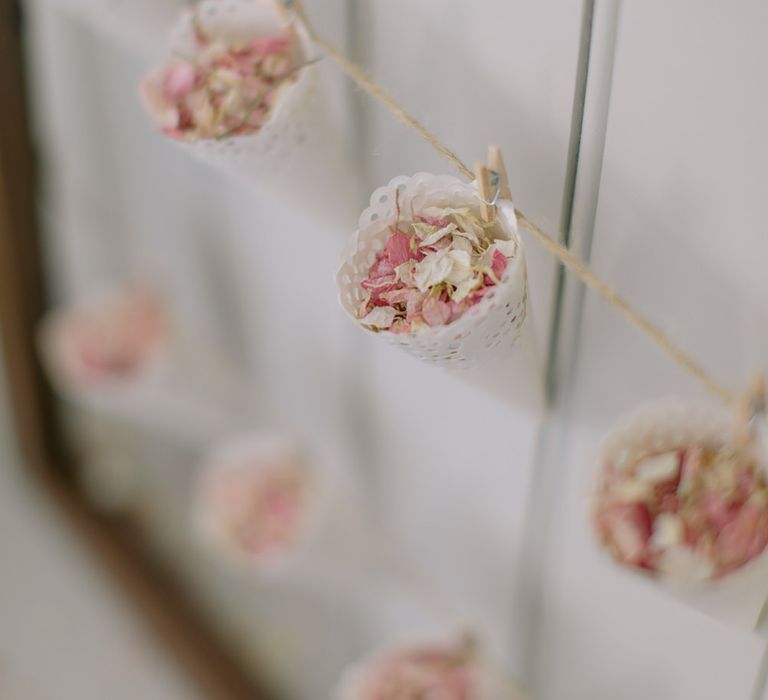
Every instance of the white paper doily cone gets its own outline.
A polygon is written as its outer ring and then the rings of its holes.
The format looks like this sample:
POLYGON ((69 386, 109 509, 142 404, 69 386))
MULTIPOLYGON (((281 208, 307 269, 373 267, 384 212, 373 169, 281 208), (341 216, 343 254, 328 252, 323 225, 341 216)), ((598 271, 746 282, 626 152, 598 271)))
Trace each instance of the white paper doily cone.
MULTIPOLYGON (((42 361, 54 386, 64 395, 78 401, 87 400, 98 396, 110 399, 128 400, 131 395, 140 395, 167 376, 170 368, 170 330, 158 301, 156 322, 164 327, 157 327, 157 336, 148 339, 148 345, 143 349, 140 364, 124 376, 93 372, 84 366, 80 355, 78 326, 83 318, 103 318, 124 309, 126 303, 130 304, 130 297, 123 291, 112 290, 93 293, 79 303, 51 311, 42 321, 38 335, 38 346, 42 361)), ((153 304, 154 300, 148 296, 142 303, 153 304)))
POLYGON ((163 41, 179 12, 189 4, 184 0, 51 0, 52 4, 58 6, 65 12, 106 38, 115 41, 128 50, 138 54, 150 54, 156 52, 162 46, 163 41))
POLYGON ((203 466, 192 513, 192 528, 202 544, 234 573, 267 581, 278 580, 283 584, 289 579, 292 585, 306 583, 316 590, 324 588, 336 595, 346 596, 360 587, 354 563, 370 548, 370 540, 364 523, 355 509, 353 497, 348 484, 333 476, 320 464, 310 464, 306 456, 291 439, 270 434, 246 434, 222 442, 213 449, 203 466), (295 540, 289 548, 269 554, 266 558, 253 557, 234 542, 222 526, 218 513, 211 508, 210 493, 211 480, 224 473, 246 473, 283 464, 303 475, 305 492, 295 540))
MULTIPOLYGON (((444 641, 404 639, 380 649, 362 660, 352 664, 343 671, 338 684, 332 696, 332 700, 369 700, 370 696, 363 693, 370 676, 380 664, 385 663, 392 655, 415 650, 450 650, 456 647, 444 641)), ((481 652, 475 651, 471 664, 477 683, 478 694, 472 696, 472 700, 530 700, 529 695, 497 665, 481 652)))
MULTIPOLYGON (((672 398, 645 405, 622 419, 603 442, 598 465, 598 485, 602 477, 604 465, 615 461, 691 445, 719 447, 734 441, 738 427, 734 413, 725 406, 672 398)), ((646 576, 664 587, 675 597, 711 616, 733 625, 752 630, 758 625, 763 607, 768 597, 768 553, 764 553, 741 568, 715 581, 693 582, 666 577, 660 574, 646 576)))
MULTIPOLYGON (((481 301, 449 325, 424 329, 411 333, 396 334, 383 330, 376 335, 428 363, 450 368, 470 367, 502 353, 504 349, 511 348, 519 337, 527 314, 527 277, 525 257, 513 205, 509 202, 500 202, 498 206, 498 220, 500 234, 516 242, 516 251, 500 281, 481 301)), ((474 183, 466 183, 452 177, 420 173, 412 177, 400 176, 372 194, 369 207, 362 214, 350 248, 345 254, 336 278, 341 306, 358 323, 356 309, 363 297, 361 282, 366 279, 370 266, 384 246, 391 232, 389 227, 396 221, 395 197, 398 192, 401 213, 408 217, 412 210, 417 214, 427 207, 469 207, 476 211, 481 203, 474 183)))
MULTIPOLYGON (((306 212, 305 217, 310 224, 320 224, 335 231, 358 209, 360 192, 359 182, 350 154, 345 128, 339 123, 340 115, 332 109, 326 83, 329 76, 321 76, 319 65, 304 66, 294 79, 280 87, 271 114, 257 133, 224 138, 189 141, 172 140, 180 149, 232 176, 251 184, 267 198, 289 204, 294 212, 306 212)), ((288 28, 276 11, 274 0, 204 0, 197 7, 198 24, 207 36, 227 42, 274 35, 294 31, 301 46, 302 59, 308 61, 321 56, 310 41, 305 27, 296 17, 288 28)), ((194 28, 192 11, 187 11, 180 16, 169 38, 168 57, 194 55, 194 28)), ((154 72, 146 78, 140 89, 145 108, 155 124, 161 123, 155 99, 147 97, 160 72, 154 72)))
POLYGON ((280 575, 297 567, 302 558, 302 554, 311 544, 322 524, 325 508, 325 500, 315 474, 311 472, 293 444, 286 438, 270 435, 244 435, 226 441, 214 448, 206 460, 198 482, 196 498, 192 514, 194 532, 211 552, 227 561, 230 566, 242 571, 270 576, 280 575), (288 469, 302 480, 301 511, 296 525, 295 540, 288 549, 270 553, 266 556, 252 556, 233 541, 225 526, 218 506, 211 501, 216 482, 224 478, 247 480, 262 470, 288 469))

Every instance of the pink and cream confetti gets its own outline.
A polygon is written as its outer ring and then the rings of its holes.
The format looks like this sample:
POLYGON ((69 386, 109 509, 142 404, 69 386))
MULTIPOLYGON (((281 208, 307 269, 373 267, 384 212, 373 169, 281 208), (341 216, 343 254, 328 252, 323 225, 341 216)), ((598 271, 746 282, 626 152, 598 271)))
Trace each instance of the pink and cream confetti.
POLYGON ((423 328, 449 325, 482 300, 499 282, 516 250, 516 242, 498 236, 493 223, 483 222, 469 207, 455 208, 429 207, 409 219, 399 218, 391 227, 391 234, 368 271, 368 276, 360 283, 365 294, 357 309, 357 316, 363 326, 374 331, 386 330, 396 334, 416 332, 423 328))
POLYGON ((256 567, 266 567, 291 555, 302 543, 307 533, 313 504, 313 489, 307 469, 293 454, 269 449, 263 452, 255 442, 254 450, 242 449, 216 457, 201 478, 199 500, 199 516, 206 535, 210 542, 220 547, 243 562, 256 567))
POLYGON ((597 500, 595 520, 599 537, 612 556, 623 565, 657 575, 685 581, 697 581, 719 579, 745 566, 760 556, 768 545, 768 484, 763 466, 748 452, 733 445, 681 444, 673 449, 655 451, 609 462, 604 465, 597 500))
POLYGON ((297 79, 299 73, 306 64, 300 44, 292 33, 266 36, 234 44, 209 38, 198 28, 195 34, 194 48, 187 56, 175 53, 168 64, 148 77, 140 87, 140 94, 147 110, 165 134, 177 140, 190 141, 217 139, 257 133, 273 113, 284 89, 297 79))
POLYGON ((485 669, 481 668, 471 650, 462 644, 450 645, 432 645, 410 646, 393 649, 350 670, 342 683, 341 689, 337 696, 339 700, 455 700, 497 700, 498 695, 494 695, 486 688, 485 669))
POLYGON ((96 388, 107 385, 129 382, 142 376, 150 370, 168 341, 169 330, 166 315, 158 299, 146 290, 109 295, 92 303, 58 311, 43 325, 43 352, 56 379, 78 388, 96 388))

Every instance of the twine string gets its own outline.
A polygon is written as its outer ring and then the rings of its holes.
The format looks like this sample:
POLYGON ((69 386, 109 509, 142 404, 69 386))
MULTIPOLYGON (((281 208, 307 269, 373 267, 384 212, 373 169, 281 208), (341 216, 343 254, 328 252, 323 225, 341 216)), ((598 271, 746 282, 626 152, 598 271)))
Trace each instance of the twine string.
POLYGON ((359 86, 384 105, 400 120, 419 133, 426 142, 446 158, 465 176, 471 180, 475 178, 472 172, 460 159, 460 158, 414 117, 409 114, 380 86, 367 77, 363 69, 349 59, 324 38, 316 34, 314 30, 301 13, 304 23, 311 38, 331 60, 338 64, 343 71, 359 86))
MULTIPOLYGON (((553 255, 588 287, 600 296, 630 323, 648 335, 658 346, 680 366, 701 382, 706 389, 721 400, 731 403, 737 400, 737 395, 713 377, 657 325, 634 309, 612 288, 592 271, 587 264, 516 209, 515 213, 521 226, 527 230, 553 255)), ((385 106, 393 115, 417 132, 422 139, 448 160, 469 180, 474 180, 474 173, 453 151, 440 141, 438 137, 411 115, 378 84, 368 77, 364 70, 314 30, 298 0, 292 0, 292 8, 305 27, 312 40, 351 79, 362 89, 385 106)))
POLYGON ((736 394, 716 380, 697 362, 654 323, 635 310, 612 288, 594 273, 587 264, 533 223, 521 211, 515 210, 519 223, 542 243, 544 247, 554 255, 586 285, 594 291, 613 307, 627 320, 645 333, 665 352, 676 362, 696 378, 715 396, 726 402, 733 403, 737 398, 736 394))

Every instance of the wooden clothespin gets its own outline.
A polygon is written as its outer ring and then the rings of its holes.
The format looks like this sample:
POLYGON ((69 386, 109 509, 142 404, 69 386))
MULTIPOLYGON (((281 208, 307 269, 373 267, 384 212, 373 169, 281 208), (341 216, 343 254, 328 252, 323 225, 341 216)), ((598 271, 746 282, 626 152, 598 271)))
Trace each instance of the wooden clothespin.
POLYGON ((302 8, 300 4, 300 0, 273 0, 277 10, 277 12, 283 23, 292 33, 295 32, 294 19, 297 16, 301 16, 302 8))
POLYGON ((512 193, 509 186, 508 177, 501 150, 498 145, 491 145, 488 149, 488 166, 490 170, 496 173, 499 179, 499 198, 512 200, 512 193))
POLYGON ((507 173, 500 147, 491 144, 488 149, 488 161, 487 165, 477 162, 475 166, 475 174, 479 193, 482 200, 481 215, 484 221, 493 221, 497 214, 495 203, 500 199, 512 199, 512 194, 509 186, 507 173))
POLYGON ((490 173, 488 169, 485 165, 478 161, 475 165, 475 172, 477 187, 481 200, 481 216, 484 221, 489 222, 494 221, 496 214, 496 207, 491 203, 495 194, 492 190, 490 182, 490 173))
POLYGON ((766 387, 764 375, 757 375, 746 390, 739 398, 736 405, 737 417, 739 427, 737 439, 743 447, 747 447, 753 441, 754 433, 754 419, 766 413, 766 387))

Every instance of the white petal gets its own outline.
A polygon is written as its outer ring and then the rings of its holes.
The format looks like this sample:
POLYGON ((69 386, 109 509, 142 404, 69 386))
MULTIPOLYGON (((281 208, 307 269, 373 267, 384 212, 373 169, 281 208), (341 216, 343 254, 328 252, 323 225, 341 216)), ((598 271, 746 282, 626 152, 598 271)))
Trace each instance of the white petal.
POLYGON ((360 321, 364 325, 374 327, 381 329, 386 329, 390 328, 398 312, 393 307, 376 307, 360 321))
POLYGON ((484 253, 478 257, 477 266, 484 269, 492 269, 494 248, 492 245, 484 253))
POLYGON ((652 495, 653 490, 651 485, 637 480, 633 478, 624 478, 614 485, 611 489, 611 496, 618 500, 627 502, 648 500, 652 495))
POLYGON ((441 250, 434 253, 428 254, 421 262, 416 264, 414 271, 414 279, 420 291, 424 292, 429 290, 432 287, 444 281, 451 272, 453 266, 453 262, 447 254, 446 250, 441 250))
POLYGON ((693 550, 686 546, 677 546, 667 550, 660 556, 657 567, 658 571, 670 579, 681 582, 690 583, 705 581, 711 578, 714 572, 713 564, 699 555, 693 550))
POLYGON ((454 264, 463 267, 469 268, 471 265, 471 256, 469 252, 462 250, 453 249, 448 252, 448 257, 450 257, 454 264))
POLYGON ((465 232, 461 235, 465 235, 475 242, 478 242, 480 237, 484 237, 485 235, 483 228, 475 217, 468 213, 465 215, 456 213, 454 215, 460 227, 465 232))
POLYGON ((457 285, 461 284, 473 276, 473 271, 471 267, 471 257, 468 252, 459 250, 453 250, 448 253, 448 256, 452 262, 452 267, 450 272, 445 279, 452 284, 457 285))
POLYGON ((515 240, 510 240, 498 239, 494 242, 493 246, 501 252, 505 257, 510 258, 514 257, 516 250, 517 246, 515 240))
POLYGON ((452 300, 458 303, 464 299, 473 291, 480 286, 482 280, 480 276, 476 277, 470 277, 466 279, 458 285, 456 291, 451 296, 452 300))
POLYGON ((677 474, 679 467, 679 454, 676 452, 669 452, 642 460, 636 467, 636 477, 642 481, 649 482, 665 481, 672 478, 677 474))
POLYGON ((465 251, 470 254, 473 252, 472 244, 470 242, 466 237, 454 236, 452 244, 453 250, 465 251))
POLYGON ((684 539, 684 526, 680 517, 671 513, 662 513, 655 519, 653 533, 651 540, 651 545, 657 549, 664 550, 674 547, 682 543, 684 539))
POLYGON ((403 282, 406 286, 411 287, 416 286, 416 283, 414 279, 414 274, 415 264, 413 260, 409 260, 395 268, 396 279, 403 282))
POLYGON ((457 227, 452 222, 451 224, 428 235, 420 242, 420 246, 428 246, 433 245, 449 234, 455 231, 457 227))

